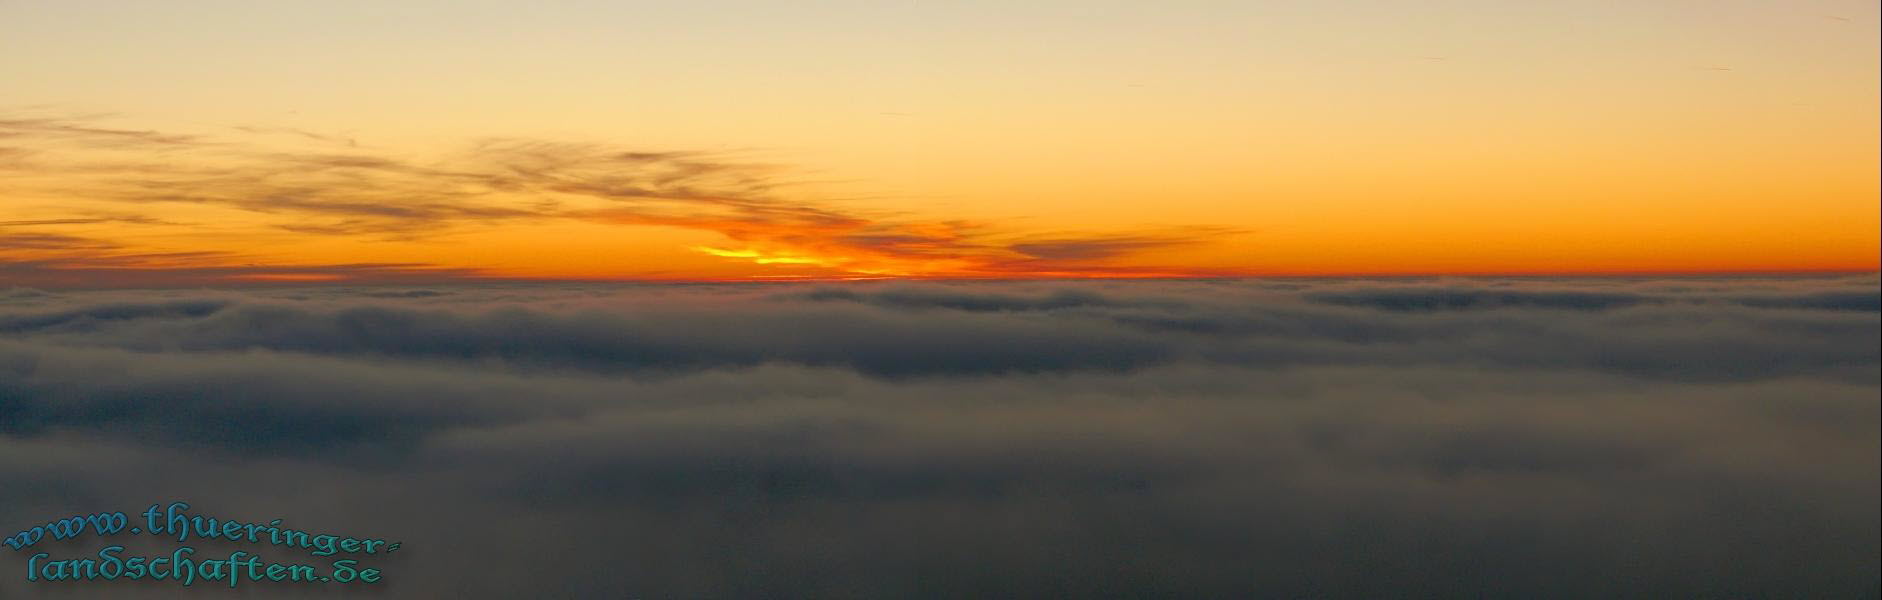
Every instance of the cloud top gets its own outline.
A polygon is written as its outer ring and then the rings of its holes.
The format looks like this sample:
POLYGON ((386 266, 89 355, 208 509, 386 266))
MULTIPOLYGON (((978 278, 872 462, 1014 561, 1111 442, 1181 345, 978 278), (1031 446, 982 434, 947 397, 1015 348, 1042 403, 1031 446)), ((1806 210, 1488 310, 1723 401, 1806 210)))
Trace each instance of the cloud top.
MULTIPOLYGON (((386 566, 395 595, 499 598, 523 595, 927 597, 974 595, 1381 597, 1398 595, 1543 597, 1874 594, 1878 538, 1878 318, 1873 277, 1799 279, 1075 282, 896 285, 491 285, 318 287, 120 292, 15 289, 0 296, 0 462, 0 519, 11 525, 82 506, 135 508, 177 496, 224 515, 272 515, 397 536, 416 551, 386 566)), ((16 577, 0 590, 27 593, 16 577)))

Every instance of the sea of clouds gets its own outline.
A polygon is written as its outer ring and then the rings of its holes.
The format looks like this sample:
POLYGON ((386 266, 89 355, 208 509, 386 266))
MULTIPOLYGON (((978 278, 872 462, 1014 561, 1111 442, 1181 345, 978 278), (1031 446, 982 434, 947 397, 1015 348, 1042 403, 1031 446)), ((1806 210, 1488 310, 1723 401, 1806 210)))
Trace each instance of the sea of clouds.
MULTIPOLYGON (((405 549, 370 565, 385 569, 389 598, 634 597, 1877 597, 1882 301, 1876 276, 1797 278, 1446 279, 723 285, 454 285, 90 291, 0 289, 0 533, 55 517, 186 499, 197 512, 399 539, 405 549)), ((174 595, 174 583, 26 583, 25 554, 0 547, 0 596, 174 595)), ((98 540, 41 544, 66 556, 95 551, 98 540)), ((244 584, 248 595, 297 590, 288 584, 244 584)))

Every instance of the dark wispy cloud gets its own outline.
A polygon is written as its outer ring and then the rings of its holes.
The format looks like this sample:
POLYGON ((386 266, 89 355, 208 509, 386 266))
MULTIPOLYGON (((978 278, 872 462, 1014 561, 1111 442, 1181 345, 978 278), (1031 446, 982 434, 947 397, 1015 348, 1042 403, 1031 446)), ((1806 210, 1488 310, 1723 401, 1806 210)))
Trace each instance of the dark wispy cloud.
MULTIPOLYGON (((1613 597, 1872 596, 1876 593, 1882 316, 1875 277, 1801 279, 1064 282, 847 285, 452 285, 94 291, 15 289, 0 294, 0 505, 0 526, 23 526, 52 515, 186 498, 204 512, 398 537, 411 550, 381 562, 395 597, 1241 597, 1613 597)), ((42 591, 14 574, 0 579, 7 597, 42 591)), ((117 585, 110 592, 166 598, 172 588, 117 585)), ((52 544, 55 553, 78 554, 90 546, 52 544)))
POLYGON ((153 217, 134 215, 114 215, 112 216, 94 216, 48 219, 43 219, 0 221, 0 227, 13 227, 55 225, 68 225, 114 223, 151 224, 158 224, 164 222, 153 217))
POLYGON ((350 147, 358 147, 359 145, 356 139, 348 136, 325 134, 292 127, 272 127, 243 125, 245 126, 233 126, 235 130, 248 133, 259 134, 287 135, 305 139, 350 147))
POLYGON ((0 228, 0 250, 15 249, 25 249, 44 250, 48 249, 69 250, 83 250, 113 248, 116 244, 77 236, 50 233, 12 232, 0 228))
MULTIPOLYGON (((443 155, 422 159, 361 145, 351 138, 290 128, 239 126, 233 138, 102 127, 97 117, 0 118, 0 136, 12 149, 0 157, 0 171, 21 175, 11 185, 19 193, 102 204, 160 227, 155 217, 181 204, 235 211, 255 227, 278 236, 352 236, 367 240, 411 240, 525 223, 563 220, 704 230, 723 236, 727 243, 698 250, 730 259, 811 269, 810 274, 948 276, 1213 274, 1179 267, 1115 266, 1114 261, 1145 252, 1211 243, 1232 232, 1217 229, 1165 228, 1155 231, 1035 234, 941 216, 914 216, 849 208, 840 200, 803 193, 803 176, 789 169, 728 152, 649 151, 606 144, 515 138, 478 139, 443 155)), ((95 215, 60 214, 28 221, 42 225, 79 225, 95 215)), ((88 262, 99 255, 64 255, 65 262, 88 262)), ((172 227, 169 235, 202 235, 172 227)))
POLYGON ((16 285, 56 288, 127 288, 187 285, 224 285, 232 283, 300 282, 414 283, 477 279, 483 277, 483 272, 472 269, 449 268, 421 263, 364 263, 281 265, 197 266, 202 263, 224 262, 240 258, 217 252, 183 252, 179 253, 97 253, 42 260, 0 260, 0 279, 16 285))
POLYGON ((0 139, 52 138, 83 141, 87 144, 102 145, 124 148, 175 147, 195 146, 209 143, 204 138, 194 135, 165 133, 148 130, 117 129, 92 125, 92 119, 84 117, 23 117, 19 118, 0 118, 0 139))
POLYGON ((1159 236, 1141 235, 1041 239, 1010 244, 1009 248, 1028 257, 1054 261, 1089 261, 1106 259, 1140 252, 1195 244, 1206 238, 1200 235, 1163 235, 1159 236))

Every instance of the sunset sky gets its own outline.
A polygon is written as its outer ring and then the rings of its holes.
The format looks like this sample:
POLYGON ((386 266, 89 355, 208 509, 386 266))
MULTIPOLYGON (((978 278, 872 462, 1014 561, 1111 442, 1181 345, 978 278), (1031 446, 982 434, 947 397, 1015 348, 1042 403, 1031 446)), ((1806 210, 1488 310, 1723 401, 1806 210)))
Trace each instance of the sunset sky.
POLYGON ((0 598, 160 598, 227 585, 246 598, 368 594, 380 598, 1873 598, 1882 587, 1882 7, 1863 0, 0 0, 0 546, 0 598), (199 521, 164 531, 144 511, 178 504, 199 521), (198 535, 217 525, 246 524, 250 537, 198 535))
POLYGON ((0 0, 0 285, 129 286, 255 281, 409 281, 462 278, 689 280, 1236 276, 1263 275, 1869 271, 1878 268, 1878 7, 1869 0, 1560 2, 1459 1, 1009 2, 132 2, 0 0))

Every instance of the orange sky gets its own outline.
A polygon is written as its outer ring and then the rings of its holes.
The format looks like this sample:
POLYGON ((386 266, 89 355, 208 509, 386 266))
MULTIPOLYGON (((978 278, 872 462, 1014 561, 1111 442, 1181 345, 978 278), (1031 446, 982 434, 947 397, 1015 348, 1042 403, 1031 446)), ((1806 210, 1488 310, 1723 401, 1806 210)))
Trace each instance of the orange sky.
POLYGON ((946 6, 823 5, 785 9, 772 3, 470 2, 29 2, 0 4, 0 54, 34 57, 0 64, 0 286, 190 285, 230 281, 414 281, 473 277, 719 280, 912 277, 1104 277, 1363 274, 1714 272, 1878 269, 1879 22, 1874 2, 1454 2, 951 3, 946 6))

